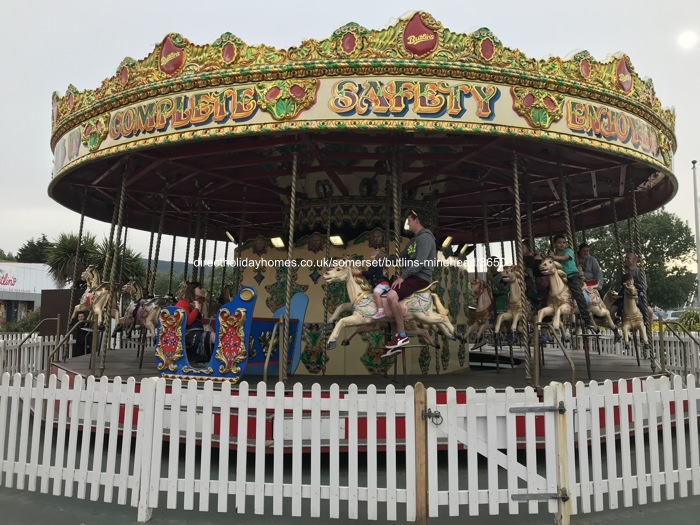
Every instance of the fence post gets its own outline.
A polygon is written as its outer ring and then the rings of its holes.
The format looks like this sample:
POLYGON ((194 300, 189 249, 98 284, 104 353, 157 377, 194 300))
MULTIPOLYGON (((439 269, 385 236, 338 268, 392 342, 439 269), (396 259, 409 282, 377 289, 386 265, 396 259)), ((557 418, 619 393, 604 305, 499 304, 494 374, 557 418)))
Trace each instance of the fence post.
POLYGON ((134 471, 139 473, 140 480, 137 517, 137 522, 148 522, 152 516, 152 508, 148 507, 150 491, 153 438, 153 429, 155 413, 155 406, 157 378, 150 378, 142 381, 140 387, 140 400, 138 412, 137 431, 137 448, 141 448, 140 465, 134 465, 134 471))
POLYGON ((569 443, 567 437, 567 409, 565 401, 565 389, 563 383, 551 383, 554 390, 555 407, 557 407, 556 418, 556 458, 558 471, 557 474, 557 487, 559 495, 559 501, 558 512, 555 516, 555 525, 570 525, 571 511, 572 506, 571 502, 573 487, 568 487, 569 474, 568 471, 568 447, 575 444, 569 443))
POLYGON ((424 385, 420 381, 415 385, 414 394, 415 434, 416 460, 416 525, 426 525, 428 522, 428 475, 427 460, 428 456, 427 443, 427 421, 423 415, 427 409, 427 393, 424 385))

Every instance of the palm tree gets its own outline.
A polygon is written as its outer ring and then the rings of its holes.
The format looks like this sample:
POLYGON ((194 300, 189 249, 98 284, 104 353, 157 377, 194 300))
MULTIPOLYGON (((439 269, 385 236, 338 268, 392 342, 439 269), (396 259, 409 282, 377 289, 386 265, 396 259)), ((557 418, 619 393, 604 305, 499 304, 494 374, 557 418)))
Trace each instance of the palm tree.
POLYGON ((79 257, 76 260, 76 255, 78 244, 78 236, 72 233, 61 233, 52 247, 47 250, 46 264, 49 266, 49 273, 58 286, 63 286, 72 281, 76 266, 78 277, 90 263, 97 258, 97 248, 94 236, 88 233, 83 236, 81 244, 79 257))
MULTIPOLYGON (((94 236, 88 233, 83 236, 80 248, 80 256, 76 261, 76 252, 78 244, 78 235, 63 233, 48 251, 46 264, 50 267, 49 272, 56 284, 62 286, 72 281, 76 265, 78 277, 87 266, 93 264, 102 272, 104 263, 108 259, 107 254, 111 252, 109 240, 104 238, 98 245, 94 236)), ((129 277, 133 276, 139 278, 142 283, 145 279, 146 270, 140 258, 140 254, 136 253, 122 244, 118 250, 117 263, 118 282, 123 282, 129 277)), ((112 268, 108 268, 107 275, 109 276, 112 268)), ((72 283, 77 287, 77 283, 72 283)))
MULTIPOLYGON (((131 277, 137 277, 141 283, 145 283, 146 273, 146 269, 141 258, 141 254, 137 253, 121 244, 118 251, 116 263, 117 281, 123 283, 131 277)), ((96 259, 91 263, 97 265, 102 272, 104 262, 113 258, 107 256, 110 252, 113 245, 106 237, 101 242, 96 248, 97 254, 96 259)), ((112 268, 108 268, 106 273, 108 281, 112 268)))

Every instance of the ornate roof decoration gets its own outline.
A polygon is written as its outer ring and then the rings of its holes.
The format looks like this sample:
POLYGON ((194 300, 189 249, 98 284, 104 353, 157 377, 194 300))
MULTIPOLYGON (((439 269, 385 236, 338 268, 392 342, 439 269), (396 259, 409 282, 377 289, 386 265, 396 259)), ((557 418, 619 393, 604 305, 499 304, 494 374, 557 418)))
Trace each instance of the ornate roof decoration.
POLYGON ((638 76, 628 56, 623 54, 597 61, 586 50, 566 59, 552 57, 542 60, 531 59, 517 49, 508 48, 486 27, 469 34, 452 32, 426 12, 417 12, 384 29, 370 30, 352 22, 340 28, 324 41, 306 40, 299 46, 284 50, 264 45, 250 46, 230 33, 225 33, 210 45, 196 45, 177 33, 168 34, 143 60, 124 59, 118 66, 114 76, 103 81, 98 89, 81 91, 70 85, 63 96, 53 93, 52 146, 68 130, 91 119, 96 127, 84 131, 83 139, 93 145, 102 131, 100 117, 111 109, 154 96, 202 87, 257 82, 262 86, 274 84, 276 97, 263 98, 264 108, 278 119, 295 114, 313 99, 316 78, 355 75, 427 75, 504 83, 529 88, 519 91, 522 116, 543 126, 558 112, 559 94, 578 96, 615 105, 648 120, 665 131, 675 151, 675 112, 671 109, 664 109, 656 96, 652 81, 638 76), (289 79, 309 79, 290 83, 289 79))

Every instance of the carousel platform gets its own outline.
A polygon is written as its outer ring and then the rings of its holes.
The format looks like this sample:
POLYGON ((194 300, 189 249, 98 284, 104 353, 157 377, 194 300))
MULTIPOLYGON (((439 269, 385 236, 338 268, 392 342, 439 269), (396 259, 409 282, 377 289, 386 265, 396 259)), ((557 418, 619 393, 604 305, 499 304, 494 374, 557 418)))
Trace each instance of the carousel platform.
MULTIPOLYGON (((470 387, 481 390, 491 387, 501 390, 508 387, 523 388, 527 385, 524 352, 520 347, 513 347, 513 365, 511 366, 509 348, 499 349, 499 366, 496 368, 496 355, 491 345, 469 353, 470 366, 457 371, 447 373, 436 370, 434 354, 429 374, 409 374, 404 378, 400 353, 387 376, 377 375, 311 375, 298 373, 288 378, 287 384, 290 389, 297 383, 301 383, 305 389, 310 389, 313 384, 318 383, 325 389, 337 383, 342 390, 354 384, 364 391, 372 384, 381 391, 391 384, 398 389, 421 382, 426 386, 442 390, 452 387, 459 389, 470 387)), ((602 382, 606 380, 630 379, 636 377, 646 377, 652 374, 648 361, 642 360, 639 366, 635 355, 598 354, 595 350, 591 355, 591 380, 602 382)), ((143 367, 139 367, 140 358, 133 349, 117 349, 110 351, 107 357, 104 375, 108 377, 134 377, 137 381, 147 377, 159 377, 160 373, 156 369, 154 359, 147 354, 144 359, 143 367)), ((540 387, 554 381, 572 382, 572 370, 560 349, 547 344, 544 348, 544 363, 540 369, 540 387)), ((91 376, 90 355, 85 355, 52 364, 69 375, 91 376)), ((574 380, 589 382, 584 351, 580 350, 568 350, 574 365, 574 380)), ((410 348, 405 351, 407 360, 417 359, 417 348, 410 348)), ((243 380, 256 384, 262 379, 259 375, 243 376, 243 380)), ((333 360, 333 351, 329 351, 329 357, 333 360)), ((274 383, 276 378, 267 379, 274 383)), ((531 371, 534 377, 534 367, 531 371)), ((99 362, 97 368, 99 374, 99 362)))

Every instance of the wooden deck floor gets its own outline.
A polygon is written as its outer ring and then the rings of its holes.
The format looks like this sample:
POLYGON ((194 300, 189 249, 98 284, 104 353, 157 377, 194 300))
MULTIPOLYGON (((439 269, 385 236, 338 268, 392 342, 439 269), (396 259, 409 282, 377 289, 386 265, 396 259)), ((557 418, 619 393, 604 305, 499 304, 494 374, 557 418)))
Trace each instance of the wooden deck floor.
MULTIPOLYGON (((411 375, 406 376, 406 384, 411 385, 421 382, 426 386, 442 390, 452 386, 458 389, 470 387, 484 389, 490 386, 500 390, 507 387, 524 388, 527 384, 523 350, 514 346, 514 357, 522 362, 511 368, 507 347, 501 351, 499 371, 495 369, 493 348, 487 346, 470 354, 470 367, 449 373, 436 373, 433 363, 429 374, 411 375), (484 360, 484 366, 479 365, 484 360)), ((324 389, 337 382, 341 389, 347 389, 352 383, 362 390, 373 384, 381 391, 390 383, 401 389, 404 384, 400 356, 397 357, 398 370, 394 377, 393 368, 388 377, 373 375, 332 376, 296 374, 288 379, 289 388, 299 382, 307 389, 318 382, 324 389)), ((596 352, 591 354, 591 379, 601 382, 607 379, 616 380, 623 378, 646 377, 652 374, 649 362, 642 360, 639 367, 634 356, 600 355, 596 352)), ((105 375, 109 377, 119 376, 123 379, 133 376, 137 381, 145 377, 156 377, 160 374, 155 367, 154 358, 147 353, 144 359, 143 367, 139 369, 139 358, 134 350, 117 349, 109 351, 106 361, 105 375)), ((561 350, 550 345, 545 348, 545 365, 541 368, 539 385, 544 386, 553 381, 568 382, 572 381, 572 371, 561 350)), ((90 356, 86 355, 70 359, 64 363, 55 363, 61 369, 87 377, 91 375, 90 356)), ((575 381, 589 381, 583 350, 569 350, 570 355, 575 367, 575 381)), ((256 384, 262 379, 259 375, 244 378, 252 384, 256 384)), ((407 351, 406 359, 417 359, 416 355, 407 351)), ((96 374, 99 375, 99 360, 96 374)), ((534 369, 530 372, 534 378, 534 369)))

